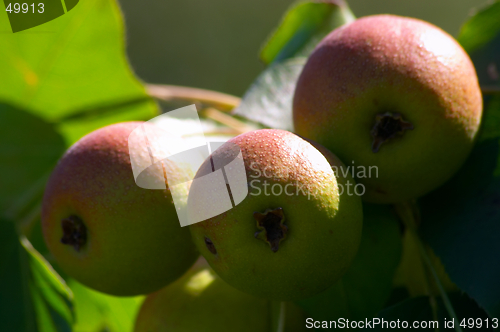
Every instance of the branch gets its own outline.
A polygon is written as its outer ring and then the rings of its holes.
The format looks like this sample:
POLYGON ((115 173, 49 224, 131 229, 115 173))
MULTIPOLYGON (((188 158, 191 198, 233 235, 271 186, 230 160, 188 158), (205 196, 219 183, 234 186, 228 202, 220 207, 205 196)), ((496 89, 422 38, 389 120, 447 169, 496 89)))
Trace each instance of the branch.
POLYGON ((481 86, 481 90, 483 94, 500 94, 500 87, 496 86, 481 86))
POLYGON ((253 130, 257 129, 229 115, 214 108, 207 108, 202 111, 202 115, 206 117, 222 124, 230 128, 239 135, 253 130))
MULTIPOLYGON (((408 232, 413 235, 417 243, 421 258, 427 267, 437 286, 445 307, 450 317, 454 319, 455 322, 459 322, 458 318, 449 298, 433 265, 433 264, 428 255, 425 247, 417 232, 417 226, 420 220, 419 211, 414 201, 409 202, 403 202, 395 205, 396 211, 406 227, 408 232)), ((431 306, 433 309, 433 315, 437 316, 433 295, 429 293, 431 300, 431 306)), ((459 324, 455 324, 455 332, 463 332, 463 331, 459 324)))
POLYGON ((146 91, 151 97, 165 101, 173 101, 177 100, 193 102, 194 103, 198 102, 207 106, 211 106, 224 111, 229 111, 239 105, 241 99, 235 96, 214 91, 188 87, 168 85, 164 85, 146 84, 146 91))

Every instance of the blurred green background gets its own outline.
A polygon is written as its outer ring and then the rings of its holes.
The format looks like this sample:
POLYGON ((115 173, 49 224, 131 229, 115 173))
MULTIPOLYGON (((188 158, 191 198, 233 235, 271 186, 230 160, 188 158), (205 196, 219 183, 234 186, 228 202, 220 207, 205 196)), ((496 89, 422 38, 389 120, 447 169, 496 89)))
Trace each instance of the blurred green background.
MULTIPOLYGON (((136 73, 142 80, 152 83, 162 83, 191 86, 216 90, 237 95, 241 95, 264 67, 257 58, 259 48, 293 0, 188 0, 176 1, 154 0, 120 0, 125 19, 127 34, 127 53, 132 66, 136 73)), ((434 23, 456 37, 460 26, 471 13, 471 8, 479 7, 485 4, 487 0, 349 0, 349 4, 356 17, 374 14, 387 13, 416 17, 434 23)))

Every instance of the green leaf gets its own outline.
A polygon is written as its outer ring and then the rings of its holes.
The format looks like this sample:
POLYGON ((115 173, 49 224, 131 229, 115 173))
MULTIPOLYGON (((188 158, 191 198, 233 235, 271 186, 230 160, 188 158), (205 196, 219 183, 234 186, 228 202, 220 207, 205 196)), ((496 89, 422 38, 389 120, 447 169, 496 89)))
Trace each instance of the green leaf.
MULTIPOLYGON (((101 104, 145 96, 145 89, 134 76, 126 60, 125 53, 123 21, 116 0, 87 0, 81 2, 69 12, 52 21, 15 34, 2 34, 0 41, 0 70, 2 77, 0 84, 0 98, 25 108, 48 120, 56 121, 62 117, 71 115, 81 109, 101 104)), ((155 107, 151 102, 136 106, 147 114, 154 115, 155 107)), ((3 18, 0 22, 0 31, 10 31, 9 22, 3 18)))
POLYGON ((9 214, 9 218, 17 218, 24 207, 40 199, 47 175, 65 149, 65 144, 62 137, 58 134, 53 125, 23 110, 5 103, 0 103, 0 181, 1 185, 0 196, 0 214, 9 214))
POLYGON ((66 6, 66 10, 69 11, 75 7, 79 2, 79 0, 64 0, 66 6))
POLYGON ((482 119, 481 132, 478 141, 483 142, 493 139, 500 138, 500 96, 496 96, 489 99, 487 104, 484 110, 482 119))
POLYGON ((260 75, 245 94, 239 106, 232 113, 271 128, 293 131, 292 107, 292 103, 296 82, 306 61, 306 58, 292 58, 271 65, 260 75))
POLYGON ((99 332, 103 331, 114 332, 132 332, 136 316, 141 304, 145 296, 127 297, 116 297, 101 293, 88 288, 72 279, 67 282, 74 293, 76 316, 76 323, 73 330, 75 332, 99 332))
POLYGON ((73 320, 72 293, 51 267, 31 245, 27 239, 23 238, 19 241, 13 223, 1 220, 0 225, 0 291, 1 295, 0 300, 0 331, 28 332, 35 331, 71 331, 73 320))
POLYGON ((312 318, 319 320, 331 320, 339 318, 362 319, 373 317, 382 309, 391 296, 394 275, 400 260, 402 247, 398 221, 389 206, 364 204, 364 216, 363 233, 359 251, 349 270, 340 281, 324 292, 311 298, 297 302, 312 318))
POLYGON ((500 135, 498 128, 500 121, 500 99, 498 95, 485 110, 481 132, 476 146, 465 164, 456 176, 442 187, 421 199, 422 223, 422 231, 424 238, 431 246, 444 265, 451 279, 459 288, 467 293, 493 317, 500 317, 500 264, 498 258, 500 251, 500 242, 498 236, 500 229, 500 135))
POLYGON ((469 52, 472 52, 484 46, 495 38, 500 32, 500 21, 498 18, 500 15, 500 3, 498 0, 474 14, 461 28, 458 38, 459 43, 469 52))
POLYGON ((239 106, 232 113, 268 127, 293 131, 292 103, 296 82, 306 62, 306 58, 312 51, 318 42, 332 30, 346 23, 351 22, 354 18, 344 1, 336 1, 316 2, 312 1, 299 4, 291 9, 284 19, 281 25, 267 43, 262 52, 262 56, 265 62, 272 63, 253 83, 245 94, 239 106))
POLYGON ((64 137, 67 145, 72 145, 80 138, 88 133, 97 129, 114 123, 130 121, 147 121, 157 115, 155 102, 146 97, 141 97, 128 100, 119 101, 115 103, 105 103, 101 105, 97 105, 79 110, 72 116, 64 118, 57 126, 59 131, 64 137), (144 111, 144 105, 148 103, 155 108, 153 113, 144 111))
POLYGON ((485 91, 489 89, 500 89, 500 1, 495 1, 492 4, 476 13, 473 17, 466 22, 461 29, 458 40, 469 54, 475 66, 481 86, 485 91))
POLYGON ((346 3, 342 0, 331 0, 327 1, 314 1, 300 2, 294 5, 288 10, 278 28, 269 38, 262 50, 260 56, 264 63, 269 64, 276 61, 280 61, 297 55, 300 51, 305 52, 304 49, 310 51, 317 43, 321 38, 335 28, 349 22, 353 21, 355 18, 346 3))
POLYGON ((73 303, 72 305, 73 296, 71 291, 64 281, 54 270, 41 254, 37 252, 26 238, 22 238, 20 242, 29 255, 33 281, 33 286, 35 290, 39 292, 44 302, 47 306, 48 311, 56 324, 58 331, 68 330, 67 323, 71 323, 74 319, 73 314, 73 303))
POLYGON ((450 295, 450 299, 457 312, 459 322, 453 320, 449 317, 441 299, 437 298, 436 303, 437 313, 437 317, 434 317, 430 298, 426 297, 418 297, 409 299, 386 309, 380 312, 377 316, 379 323, 375 325, 371 324, 373 328, 364 328, 367 330, 375 330, 408 331, 409 328, 413 331, 429 331, 434 330, 435 325, 430 325, 437 323, 440 331, 455 331, 451 325, 445 326, 445 319, 450 325, 453 321, 456 327, 460 325, 462 319, 467 318, 472 318, 475 320, 481 320, 483 330, 490 331, 494 331, 491 327, 491 320, 489 320, 490 328, 486 329, 484 324, 488 316, 478 305, 465 294, 454 293, 450 295), (408 328, 403 328, 404 322, 408 322, 408 328), (392 324, 397 328, 391 328, 392 324), (414 322, 419 325, 413 326, 414 322))

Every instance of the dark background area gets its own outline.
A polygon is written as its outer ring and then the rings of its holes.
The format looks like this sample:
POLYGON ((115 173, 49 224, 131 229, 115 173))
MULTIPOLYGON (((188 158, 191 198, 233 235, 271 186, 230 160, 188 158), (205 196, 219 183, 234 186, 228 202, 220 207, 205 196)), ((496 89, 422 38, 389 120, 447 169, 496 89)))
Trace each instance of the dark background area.
MULTIPOLYGON (((264 67, 257 58, 260 47, 293 0, 183 0, 179 1, 153 0, 120 0, 127 27, 127 52, 132 66, 136 73, 142 80, 152 83, 177 84, 216 90, 240 96, 264 67)), ((460 26, 468 16, 472 8, 484 5, 486 0, 352 0, 347 1, 356 17, 374 14, 387 13, 415 17, 428 21, 439 26, 454 36, 458 33, 460 26)))

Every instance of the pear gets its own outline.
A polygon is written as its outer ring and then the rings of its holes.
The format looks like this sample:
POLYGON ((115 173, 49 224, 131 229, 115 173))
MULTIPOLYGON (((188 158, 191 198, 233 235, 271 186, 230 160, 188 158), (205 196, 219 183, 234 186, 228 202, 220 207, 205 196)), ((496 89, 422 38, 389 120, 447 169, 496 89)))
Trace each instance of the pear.
MULTIPOLYGON (((231 331, 252 332, 267 332, 272 330, 272 305, 270 301, 248 295, 230 286, 218 277, 208 265, 204 259, 200 259, 184 276, 172 284, 152 294, 148 295, 143 303, 136 319, 134 332, 167 332, 171 331, 182 332, 202 331, 209 332, 231 331)), ((285 305, 285 331, 296 332, 305 331, 305 315, 299 308, 288 301, 285 305)))
MULTIPOLYGON (((346 189, 342 194, 339 185, 349 181, 354 184, 348 173, 345 179, 339 179, 326 158, 312 145, 295 134, 282 130, 262 129, 237 136, 215 151, 199 169, 189 193, 188 210, 196 213, 204 210, 203 198, 212 184, 208 181, 196 182, 198 178, 223 167, 227 170, 240 157, 245 167, 248 194, 241 202, 225 212, 189 226, 194 240, 200 252, 220 277, 230 285, 251 295, 279 301, 290 301, 315 295, 336 282, 348 268, 358 249, 362 226, 362 215, 361 198, 355 194, 348 195, 346 189)), ((235 198, 233 182, 229 181, 228 188, 231 194, 235 198)), ((341 161, 332 159, 340 167, 341 161)))
POLYGON ((461 167, 470 152, 479 128, 482 112, 482 98, 475 69, 468 55, 452 37, 437 27, 417 19, 387 15, 377 15, 359 19, 333 31, 321 41, 309 58, 298 80, 293 101, 293 120, 296 133, 320 143, 337 155, 348 166, 353 168, 357 182, 367 187, 363 200, 378 203, 394 203, 412 199, 422 196, 443 184, 461 167))
MULTIPOLYGON (((82 138, 69 149, 59 161, 47 184, 43 199, 42 214, 42 229, 46 244, 58 265, 70 276, 89 287, 112 295, 129 296, 153 292, 179 278, 195 261, 198 255, 187 228, 181 228, 169 190, 150 190, 141 188, 135 184, 129 152, 128 139, 133 130, 144 123, 138 122, 128 122, 111 125, 97 130, 82 138)), ((166 182, 163 173, 147 171, 158 182, 166 182)))

